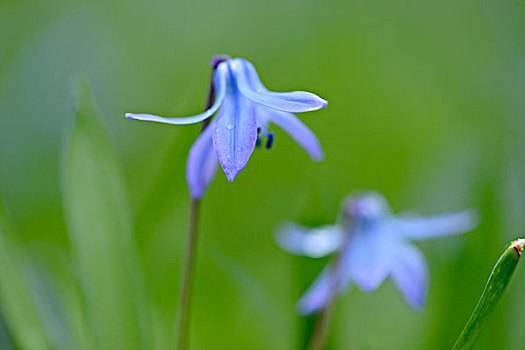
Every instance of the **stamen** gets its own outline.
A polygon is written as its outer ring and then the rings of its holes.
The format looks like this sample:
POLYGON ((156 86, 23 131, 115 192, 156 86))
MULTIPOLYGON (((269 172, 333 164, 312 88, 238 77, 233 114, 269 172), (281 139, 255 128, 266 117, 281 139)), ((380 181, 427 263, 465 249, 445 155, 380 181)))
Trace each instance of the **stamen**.
POLYGON ((272 145, 273 147, 274 137, 274 133, 272 132, 267 135, 267 138, 266 149, 271 149, 272 145))
POLYGON ((261 137, 259 136, 257 136, 256 141, 255 147, 259 148, 262 144, 261 137))

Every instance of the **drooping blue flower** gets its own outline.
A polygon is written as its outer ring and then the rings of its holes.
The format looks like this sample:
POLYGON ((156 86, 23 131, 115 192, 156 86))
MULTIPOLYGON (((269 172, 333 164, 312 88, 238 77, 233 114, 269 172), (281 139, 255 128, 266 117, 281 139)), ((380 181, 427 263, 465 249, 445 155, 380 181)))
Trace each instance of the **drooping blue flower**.
POLYGON ((472 210, 427 217, 394 215, 384 197, 378 193, 370 191, 356 196, 349 196, 343 205, 339 224, 312 228, 307 228, 291 223, 283 224, 277 232, 276 239, 279 245, 290 253, 316 258, 332 254, 336 255, 298 302, 299 312, 306 315, 322 310, 337 293, 342 293, 355 284, 363 291, 370 292, 378 288, 388 276, 412 308, 419 309, 425 304, 428 286, 428 269, 423 254, 409 241, 416 241, 462 233, 473 229, 477 224, 477 214, 472 210))
POLYGON ((283 93, 271 92, 262 84, 253 65, 245 59, 240 58, 228 59, 217 62, 213 77, 213 83, 215 98, 213 105, 203 113, 194 116, 181 118, 169 118, 148 114, 126 114, 126 118, 180 125, 202 122, 215 114, 217 115, 201 134, 192 147, 188 156, 186 175, 192 197, 196 199, 201 197, 215 176, 217 168, 217 159, 229 181, 233 181, 236 175, 244 168, 256 145, 260 144, 262 134, 267 137, 267 149, 273 144, 273 133, 268 132, 269 123, 274 123, 288 133, 316 161, 322 160, 324 155, 317 137, 293 113, 313 111, 326 107, 327 102, 314 94, 301 91, 283 93))

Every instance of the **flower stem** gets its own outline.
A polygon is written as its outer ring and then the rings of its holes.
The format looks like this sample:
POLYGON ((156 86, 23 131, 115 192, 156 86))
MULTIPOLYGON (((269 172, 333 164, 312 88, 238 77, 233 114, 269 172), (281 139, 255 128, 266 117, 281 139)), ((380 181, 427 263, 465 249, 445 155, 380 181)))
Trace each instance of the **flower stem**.
MULTIPOLYGON (((190 348, 191 326, 191 301, 195 264, 195 259, 197 246, 198 230, 198 225, 200 210, 200 199, 193 198, 191 204, 186 252, 182 281, 178 325, 178 337, 176 345, 176 350, 186 350, 190 348)), ((212 61, 212 76, 205 111, 212 106, 214 97, 213 74, 217 65, 224 59, 215 57, 212 61)), ((210 123, 210 117, 202 122, 201 134, 210 123)))
POLYGON ((333 300, 333 296, 331 296, 329 302, 322 311, 318 314, 317 318, 307 349, 310 350, 322 350, 326 341, 328 333, 331 316, 332 312, 333 300))
MULTIPOLYGON (((334 272, 332 276, 332 285, 330 294, 327 302, 322 311, 318 314, 307 349, 310 350, 323 350, 329 333, 329 328, 333 310, 334 303, 341 279, 342 270, 341 261, 345 259, 348 251, 343 249, 334 256, 332 268, 334 272)), ((351 237, 351 232, 346 232, 343 239, 342 246, 345 247, 347 246, 351 237)))
POLYGON ((200 209, 200 200, 192 200, 189 223, 188 240, 186 250, 186 258, 183 275, 179 321, 179 328, 177 346, 177 350, 184 350, 189 349, 190 341, 190 317, 191 297, 193 282, 195 259, 197 243, 198 225, 198 221, 200 209))

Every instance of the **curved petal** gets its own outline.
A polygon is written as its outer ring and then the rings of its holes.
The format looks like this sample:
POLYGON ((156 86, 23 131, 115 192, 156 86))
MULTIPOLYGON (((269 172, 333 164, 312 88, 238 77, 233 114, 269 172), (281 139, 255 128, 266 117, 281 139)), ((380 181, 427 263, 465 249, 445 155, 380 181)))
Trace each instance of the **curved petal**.
POLYGON ((213 80, 215 95, 216 96, 213 105, 207 110, 200 114, 188 117, 164 117, 148 114, 141 114, 125 113, 125 118, 132 119, 164 123, 178 125, 184 125, 198 123, 212 116, 218 109, 224 101, 227 89, 228 68, 226 62, 219 64, 215 71, 213 80))
POLYGON ((305 315, 317 312, 323 309, 334 295, 336 287, 336 280, 332 270, 333 268, 331 264, 324 269, 314 282, 297 303, 297 308, 300 314, 305 315))
POLYGON ((228 93, 223 104, 216 118, 217 125, 213 134, 213 142, 217 157, 229 181, 233 181, 235 177, 245 166, 255 147, 257 136, 257 122, 255 116, 253 104, 238 92, 234 86, 228 93))
POLYGON ((278 228, 275 239, 281 248, 293 254, 317 258, 325 256, 334 252, 340 248, 342 239, 342 234, 340 228, 334 225, 328 225, 315 228, 308 228, 292 223, 285 223, 278 228))
POLYGON ((320 161, 324 159, 324 153, 320 143, 315 134, 294 115, 290 113, 274 110, 272 110, 262 106, 256 106, 256 110, 257 118, 262 117, 263 121, 270 121, 277 125, 291 136, 310 156, 313 160, 320 161))
POLYGON ((401 235, 412 240, 421 240, 449 235, 464 233, 473 229, 477 226, 479 221, 477 213, 473 210, 464 210, 466 211, 427 217, 399 217, 394 220, 395 224, 401 235))
POLYGON ((428 271, 426 262, 421 252, 414 247, 408 244, 397 244, 394 250, 396 258, 392 260, 391 267, 391 276, 393 281, 408 303, 415 309, 419 309, 424 306, 428 288, 428 271))
POLYGON ((239 89, 242 94, 254 102, 268 107, 272 109, 289 112, 305 112, 317 110, 326 107, 328 103, 323 99, 312 93, 302 91, 298 91, 282 93, 272 92, 265 88, 261 82, 253 65, 245 59, 240 58, 236 58, 229 61, 239 89))
POLYGON ((213 147, 212 134, 215 126, 215 122, 212 122, 199 136, 191 148, 188 157, 186 171, 186 176, 190 194, 193 199, 200 199, 203 195, 216 174, 217 168, 217 157, 213 147))

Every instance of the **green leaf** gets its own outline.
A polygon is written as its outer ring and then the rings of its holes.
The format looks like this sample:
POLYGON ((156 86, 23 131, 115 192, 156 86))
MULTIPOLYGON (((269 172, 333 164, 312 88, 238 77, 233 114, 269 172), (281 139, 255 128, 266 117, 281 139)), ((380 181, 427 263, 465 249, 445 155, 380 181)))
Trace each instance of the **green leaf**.
MULTIPOLYGON (((37 312, 42 323, 43 328, 54 350, 65 350, 86 348, 81 346, 82 343, 74 330, 74 325, 73 321, 78 308, 75 308, 76 305, 71 303, 71 299, 76 298, 78 303, 79 296, 75 289, 76 283, 67 283, 67 298, 65 293, 58 293, 59 283, 54 282, 59 278, 48 270, 47 264, 35 260, 34 251, 28 250, 27 244, 23 250, 29 252, 25 255, 32 257, 25 274, 27 275, 28 286, 37 312)), ((69 261, 65 261, 66 266, 70 266, 69 261)))
POLYGON ((59 245, 37 242, 32 242, 25 245, 24 249, 31 258, 31 267, 27 272, 29 285, 37 311, 43 324, 44 329, 51 343, 54 350, 85 349, 94 349, 94 341, 88 334, 89 329, 84 308, 84 300, 77 268, 72 263, 72 259, 68 251, 59 245))
POLYGON ((119 164, 119 159, 111 138, 93 101, 85 78, 80 78, 74 86, 76 101, 74 113, 75 121, 67 142, 64 160, 64 197, 66 220, 72 246, 74 261, 78 264, 89 322, 96 347, 103 349, 130 349, 151 348, 146 338, 150 333, 146 326, 149 318, 146 314, 141 271, 138 266, 136 248, 131 227, 130 211, 122 171, 119 164))
POLYGON ((8 225, 0 202, 0 298, 1 312, 6 321, 4 329, 7 333, 0 344, 3 350, 6 345, 6 342, 11 340, 18 345, 19 349, 38 350, 51 349, 40 319, 37 312, 28 287, 28 283, 24 276, 27 276, 29 262, 23 254, 17 243, 7 235, 8 225))
POLYGON ((8 350, 12 350, 16 349, 15 343, 13 337, 9 328, 7 324, 4 316, 1 309, 0 310, 0 349, 8 350))
POLYGON ((225 279, 222 292, 216 291, 217 295, 224 293, 233 293, 237 296, 235 302, 237 306, 231 310, 237 322, 228 326, 231 331, 227 337, 235 338, 239 344, 246 344, 238 347, 245 348, 254 339, 265 339, 265 347, 273 349, 288 349, 292 347, 293 339, 293 323, 295 316, 292 308, 288 309, 279 304, 270 294, 265 285, 256 279, 254 275, 241 264, 234 259, 224 254, 218 248, 205 251, 211 260, 224 274, 225 279), (255 314, 258 318, 258 322, 254 324, 243 322, 254 317, 255 314), (231 282, 233 290, 227 290, 228 286, 227 279, 231 282), (279 332, 283 329, 287 329, 291 332, 279 332), (231 336, 241 332, 243 336, 231 336))
POLYGON ((494 267, 480 299, 467 324, 454 345, 453 350, 471 349, 474 345, 481 333, 484 325, 500 299, 506 288, 510 280, 519 260, 525 244, 525 239, 518 239, 510 244, 501 256, 494 267))

